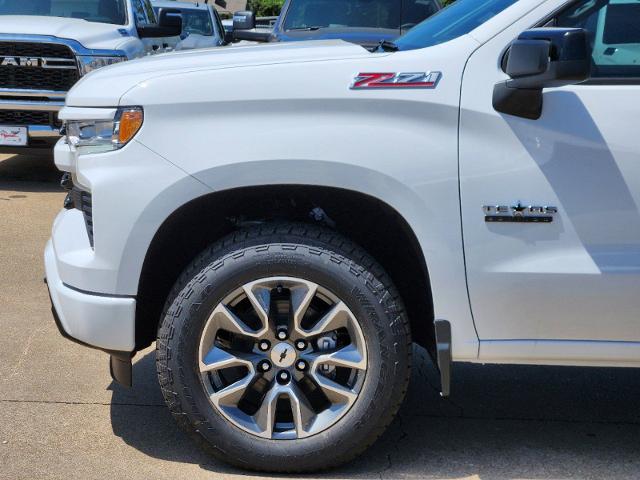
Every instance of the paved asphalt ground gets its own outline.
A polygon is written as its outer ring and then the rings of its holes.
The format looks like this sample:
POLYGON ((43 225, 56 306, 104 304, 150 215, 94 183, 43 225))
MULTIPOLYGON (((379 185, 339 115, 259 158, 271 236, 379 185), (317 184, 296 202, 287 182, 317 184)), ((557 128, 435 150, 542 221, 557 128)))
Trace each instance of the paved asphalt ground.
MULTIPOLYGON (((42 252, 55 214, 61 207, 63 199, 51 158, 0 157, 0 479, 231 479, 251 476, 206 456, 177 428, 163 403, 155 377, 153 349, 137 355, 134 367, 135 388, 127 390, 111 382, 105 354, 70 343, 59 335, 52 319, 43 279, 42 252)), ((640 372, 636 370, 455 365, 452 399, 439 399, 434 368, 420 351, 416 352, 420 364, 414 371, 409 395, 398 419, 374 447, 352 464, 310 478, 346 479, 350 478, 411 479, 419 478, 528 479, 595 479, 640 478, 640 372)))

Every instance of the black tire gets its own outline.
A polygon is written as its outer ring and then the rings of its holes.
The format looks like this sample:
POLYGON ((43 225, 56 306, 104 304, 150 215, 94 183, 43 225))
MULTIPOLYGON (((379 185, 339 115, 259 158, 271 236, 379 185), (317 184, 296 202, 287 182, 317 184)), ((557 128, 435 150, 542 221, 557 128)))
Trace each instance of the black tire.
POLYGON ((242 468, 273 472, 295 472, 314 471, 336 466, 354 458, 374 443, 393 419, 404 398, 409 381, 411 357, 411 339, 409 325, 400 296, 382 267, 358 246, 331 230, 304 224, 265 225, 236 232, 217 242, 196 258, 180 277, 168 299, 157 339, 157 369, 160 385, 166 402, 177 422, 207 450, 219 459, 242 468), (209 313, 222 298, 243 283, 267 276, 297 276, 318 283, 336 293, 348 306, 358 320, 366 341, 368 368, 358 399, 344 416, 328 429, 310 437, 293 440, 274 440, 257 437, 236 427, 213 407, 203 389, 196 364, 197 345, 209 313))

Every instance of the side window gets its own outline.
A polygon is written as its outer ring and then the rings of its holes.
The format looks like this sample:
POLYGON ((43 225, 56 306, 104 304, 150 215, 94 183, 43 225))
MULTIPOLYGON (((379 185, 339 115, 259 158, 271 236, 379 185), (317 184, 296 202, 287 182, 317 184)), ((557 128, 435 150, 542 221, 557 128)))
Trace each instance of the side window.
POLYGON ((636 0, 587 0, 578 2, 556 17, 554 24, 559 27, 575 27, 587 30, 592 50, 592 78, 621 78, 640 77, 640 2, 636 0))
POLYGON ((149 24, 150 23, 147 17, 145 9, 143 4, 143 0, 133 0, 133 8, 135 20, 136 25, 140 26, 149 24))

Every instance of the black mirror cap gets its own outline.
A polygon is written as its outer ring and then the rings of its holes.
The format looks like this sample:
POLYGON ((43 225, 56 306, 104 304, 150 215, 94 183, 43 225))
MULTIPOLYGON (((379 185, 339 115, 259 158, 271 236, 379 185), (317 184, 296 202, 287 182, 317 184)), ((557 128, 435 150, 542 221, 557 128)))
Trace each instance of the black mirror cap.
POLYGON ((506 72, 512 79, 523 77, 538 75, 545 73, 549 67, 551 42, 547 40, 529 39, 518 39, 511 44, 506 67, 506 72))
POLYGON ((584 29, 578 28, 550 27, 544 28, 535 28, 524 31, 518 38, 518 40, 544 40, 550 42, 551 46, 550 52, 550 57, 551 61, 559 61, 588 60, 590 57, 590 51, 588 42, 587 33, 584 29))
POLYGON ((169 37, 180 36, 182 33, 182 20, 181 11, 177 9, 160 8, 158 13, 157 24, 146 25, 142 25, 137 28, 138 34, 140 38, 150 38, 169 37))
POLYGON ((509 80, 500 82, 494 86, 493 105, 496 111, 523 118, 535 120, 542 116, 543 98, 542 89, 582 83, 590 78, 591 56, 586 30, 574 28, 538 28, 525 31, 511 45, 506 62, 505 72, 510 76, 509 80))
POLYGON ((541 40, 550 42, 549 55, 550 66, 553 71, 551 79, 543 86, 547 87, 558 86, 580 83, 589 79, 591 71, 591 51, 586 30, 579 28, 540 28, 525 31, 519 38, 525 40, 541 40))
POLYGON ((589 79, 591 67, 591 56, 586 30, 577 28, 537 28, 524 31, 512 45, 507 62, 506 72, 512 79, 509 86, 516 88, 542 88, 555 87, 579 83, 589 79))
POLYGON ((234 13, 233 18, 233 31, 242 30, 251 30, 255 28, 255 16, 254 12, 250 11, 239 11, 234 13))
POLYGON ((182 27, 182 19, 181 10, 172 8, 160 8, 158 14, 158 25, 162 27, 170 27, 179 28, 181 33, 182 27))

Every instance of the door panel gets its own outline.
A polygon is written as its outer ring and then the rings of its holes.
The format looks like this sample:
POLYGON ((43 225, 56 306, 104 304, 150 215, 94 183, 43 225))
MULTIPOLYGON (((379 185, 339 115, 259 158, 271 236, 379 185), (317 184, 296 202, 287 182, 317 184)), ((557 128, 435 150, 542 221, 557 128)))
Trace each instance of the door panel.
POLYGON ((543 113, 539 120, 528 120, 498 113, 491 106, 492 85, 506 78, 499 66, 502 55, 511 40, 535 22, 522 21, 483 46, 471 57, 464 75, 461 102, 460 160, 462 210, 470 300, 480 340, 546 339, 640 341, 640 137, 635 126, 640 100, 640 85, 583 85, 545 90, 543 113), (486 223, 482 207, 486 205, 515 205, 555 206, 559 209, 552 223, 486 223))

